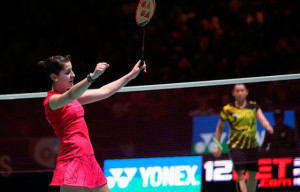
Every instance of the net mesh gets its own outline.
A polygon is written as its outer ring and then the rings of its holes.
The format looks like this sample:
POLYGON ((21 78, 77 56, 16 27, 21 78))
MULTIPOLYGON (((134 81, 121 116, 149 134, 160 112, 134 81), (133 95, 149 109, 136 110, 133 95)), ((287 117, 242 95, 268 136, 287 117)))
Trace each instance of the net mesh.
MULTIPOLYGON (((188 156, 193 155, 202 155, 204 159, 204 164, 213 160, 212 152, 215 146, 213 140, 218 119, 223 106, 233 101, 232 92, 233 84, 223 85, 165 89, 141 91, 132 91, 120 92, 105 100, 84 106, 85 116, 96 158, 101 165, 105 159, 115 159, 149 157, 188 156)), ((21 172, 53 171, 59 150, 59 143, 45 116, 43 98, 35 98, 0 100, 0 115, 1 119, 0 136, 0 170, 2 175, 21 172)), ((246 84, 249 90, 248 100, 255 101, 262 109, 267 118, 274 127, 274 135, 268 136, 265 130, 258 125, 257 137, 260 148, 260 158, 288 158, 295 159, 299 156, 300 122, 300 79, 291 80, 258 82, 246 84), (284 111, 284 127, 277 127, 273 114, 279 110, 284 111)), ((225 134, 223 140, 224 150, 220 160, 228 160, 228 149, 225 144, 229 136, 225 134)), ((229 133, 226 127, 222 133, 229 133)), ((205 166, 210 168, 209 163, 205 166)))

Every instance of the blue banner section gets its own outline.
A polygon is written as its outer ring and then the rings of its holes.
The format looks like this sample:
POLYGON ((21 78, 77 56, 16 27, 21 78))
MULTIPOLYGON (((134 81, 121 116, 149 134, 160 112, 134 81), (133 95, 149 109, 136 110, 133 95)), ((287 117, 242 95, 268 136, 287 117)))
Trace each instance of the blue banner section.
POLYGON ((104 173, 108 180, 108 185, 111 192, 121 191, 122 192, 130 192, 134 191, 145 192, 197 192, 201 191, 202 171, 202 156, 186 156, 184 157, 174 157, 152 158, 129 159, 111 160, 104 160, 104 173))
MULTIPOLYGON (((216 128, 220 115, 209 115, 207 116, 194 116, 193 121, 193 141, 192 150, 194 154, 207 154, 212 153, 215 147, 213 139, 215 135, 216 128)), ((295 129, 295 112, 292 110, 284 111, 284 124, 288 126, 293 129, 295 129)), ((266 130, 257 119, 257 140, 260 147, 265 139, 266 130)), ((228 139, 229 132, 229 128, 228 123, 226 123, 221 138, 221 143, 224 149, 223 152, 224 153, 228 152, 228 147, 226 143, 228 139)), ((275 121, 273 115, 274 112, 264 112, 265 116, 273 127, 275 125, 275 121)))

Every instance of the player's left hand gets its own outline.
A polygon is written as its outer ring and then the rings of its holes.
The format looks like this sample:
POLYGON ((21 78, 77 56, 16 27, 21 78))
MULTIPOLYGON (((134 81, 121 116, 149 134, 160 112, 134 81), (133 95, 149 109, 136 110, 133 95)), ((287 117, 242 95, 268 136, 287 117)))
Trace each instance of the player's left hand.
POLYGON ((221 155, 221 149, 217 147, 214 149, 213 156, 219 158, 221 155))

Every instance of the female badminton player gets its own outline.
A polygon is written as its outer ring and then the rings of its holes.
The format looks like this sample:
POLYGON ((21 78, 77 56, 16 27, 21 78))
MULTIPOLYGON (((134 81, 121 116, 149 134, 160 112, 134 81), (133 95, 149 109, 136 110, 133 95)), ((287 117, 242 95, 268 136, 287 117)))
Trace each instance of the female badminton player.
MULTIPOLYGON (((225 105, 223 109, 220 114, 220 118, 217 125, 216 130, 216 138, 219 142, 226 122, 229 121, 230 131, 228 143, 230 151, 229 153, 230 157, 233 161, 234 167, 237 173, 237 181, 236 186, 237 192, 255 192, 257 183, 256 176, 257 171, 258 173, 258 144, 256 138, 257 127, 256 116, 258 119, 264 128, 265 127, 270 134, 274 133, 273 132, 273 128, 265 117, 260 107, 256 103, 251 101, 247 101, 248 90, 244 84, 235 84, 232 93, 235 99, 235 102, 225 105), (248 170, 249 178, 246 184, 245 173, 248 170)), ((220 149, 217 145, 214 151, 214 157, 218 157, 222 154, 220 149)))
POLYGON ((84 192, 88 191, 97 192, 109 192, 106 179, 100 167, 95 158, 89 135, 88 129, 84 117, 84 110, 82 106, 86 104, 91 103, 107 98, 115 93, 138 75, 141 70, 146 70, 145 62, 140 68, 140 60, 129 73, 117 80, 105 85, 99 89, 87 90, 92 83, 101 75, 102 75, 109 66, 109 64, 102 62, 97 64, 93 72, 88 74, 88 76, 73 86, 75 75, 72 68, 71 59, 69 55, 65 56, 52 56, 43 61, 38 62, 43 68, 48 79, 52 85, 52 90, 48 94, 44 101, 45 113, 48 120, 60 141, 60 152, 58 156, 55 171, 50 186, 60 186, 60 192, 84 192))

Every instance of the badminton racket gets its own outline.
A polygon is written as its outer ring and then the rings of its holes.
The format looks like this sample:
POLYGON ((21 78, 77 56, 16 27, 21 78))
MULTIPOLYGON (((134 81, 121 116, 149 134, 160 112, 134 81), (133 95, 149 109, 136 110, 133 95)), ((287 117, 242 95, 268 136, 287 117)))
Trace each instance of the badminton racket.
POLYGON ((218 138, 217 140, 214 136, 213 139, 215 143, 221 151, 223 150, 223 146, 222 145, 218 140, 218 138))
POLYGON ((145 33, 145 27, 150 21, 155 11, 156 5, 155 0, 140 0, 136 10, 136 22, 138 26, 143 27, 142 46, 140 67, 143 66, 144 62, 144 51, 145 33))

